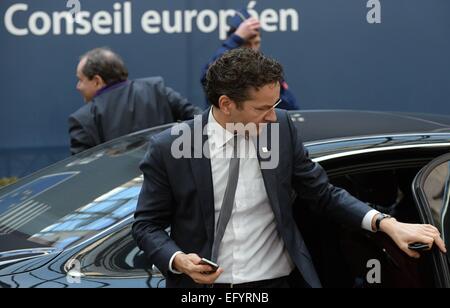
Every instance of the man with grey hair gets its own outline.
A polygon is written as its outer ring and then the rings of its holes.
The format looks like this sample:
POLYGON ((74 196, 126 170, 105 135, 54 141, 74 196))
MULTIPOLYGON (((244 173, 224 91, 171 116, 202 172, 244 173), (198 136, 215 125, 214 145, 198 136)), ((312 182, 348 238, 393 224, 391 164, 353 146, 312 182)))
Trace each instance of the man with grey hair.
POLYGON ((69 117, 69 130, 71 141, 71 154, 77 154, 92 147, 127 134, 148 128, 173 122, 191 119, 202 110, 191 104, 177 92, 166 86, 162 77, 155 77, 132 80, 128 80, 128 71, 121 57, 108 48, 96 48, 81 56, 77 69, 77 89, 83 97, 86 104, 69 117))

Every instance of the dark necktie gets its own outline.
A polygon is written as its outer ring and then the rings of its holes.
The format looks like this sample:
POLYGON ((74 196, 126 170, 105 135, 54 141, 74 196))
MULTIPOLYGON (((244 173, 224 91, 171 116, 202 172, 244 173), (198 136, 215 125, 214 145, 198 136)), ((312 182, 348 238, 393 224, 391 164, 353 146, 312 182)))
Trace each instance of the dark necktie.
POLYGON ((234 154, 230 161, 229 170, 229 174, 227 184, 219 217, 217 222, 216 233, 214 240, 212 251, 212 255, 211 259, 213 262, 217 262, 219 252, 219 248, 225 232, 226 228, 231 216, 234 203, 239 174, 239 164, 240 160, 237 154, 237 136, 235 136, 234 141, 234 154))

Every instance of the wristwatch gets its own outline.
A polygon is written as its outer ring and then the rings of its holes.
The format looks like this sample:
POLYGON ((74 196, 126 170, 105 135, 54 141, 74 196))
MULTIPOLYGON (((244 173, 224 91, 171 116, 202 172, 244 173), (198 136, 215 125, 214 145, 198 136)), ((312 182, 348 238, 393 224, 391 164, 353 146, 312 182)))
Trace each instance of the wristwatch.
POLYGON ((388 218, 392 218, 392 216, 382 213, 379 213, 375 223, 376 232, 380 231, 380 224, 382 220, 388 218))

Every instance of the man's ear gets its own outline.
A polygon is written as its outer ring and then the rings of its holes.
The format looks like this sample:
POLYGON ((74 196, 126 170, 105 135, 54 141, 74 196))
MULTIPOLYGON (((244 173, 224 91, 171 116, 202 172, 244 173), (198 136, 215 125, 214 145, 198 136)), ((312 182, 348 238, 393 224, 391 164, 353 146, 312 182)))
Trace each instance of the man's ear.
POLYGON ((229 115, 231 114, 232 107, 233 108, 237 107, 236 106, 235 102, 225 95, 221 95, 223 96, 220 96, 218 103, 219 108, 224 114, 229 115))
POLYGON ((102 78, 101 76, 97 75, 96 74, 93 78, 94 83, 95 81, 95 86, 100 89, 106 86, 106 84, 102 78))

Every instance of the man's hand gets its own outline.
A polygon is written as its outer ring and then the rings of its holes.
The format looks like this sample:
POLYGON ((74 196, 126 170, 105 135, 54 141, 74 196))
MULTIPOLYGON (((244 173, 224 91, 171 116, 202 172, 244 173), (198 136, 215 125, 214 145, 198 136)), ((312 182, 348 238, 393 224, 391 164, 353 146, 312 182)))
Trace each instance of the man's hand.
POLYGON ((200 264, 201 258, 196 254, 179 254, 174 257, 173 264, 174 269, 187 275, 193 279, 195 283, 202 284, 213 284, 217 279, 223 272, 223 268, 219 268, 216 272, 210 273, 214 269, 208 265, 204 265, 200 264))
POLYGON ((411 224, 401 223, 392 218, 386 218, 381 221, 380 226, 380 230, 390 236, 400 249, 404 251, 408 256, 415 258, 421 258, 419 253, 408 248, 409 244, 418 242, 427 244, 430 250, 435 243, 443 253, 447 252, 445 244, 440 235, 438 229, 431 225, 417 224, 411 224))
POLYGON ((260 27, 260 23, 257 18, 252 17, 242 22, 236 31, 235 34, 242 38, 245 42, 252 38, 256 36, 259 32, 260 27))

